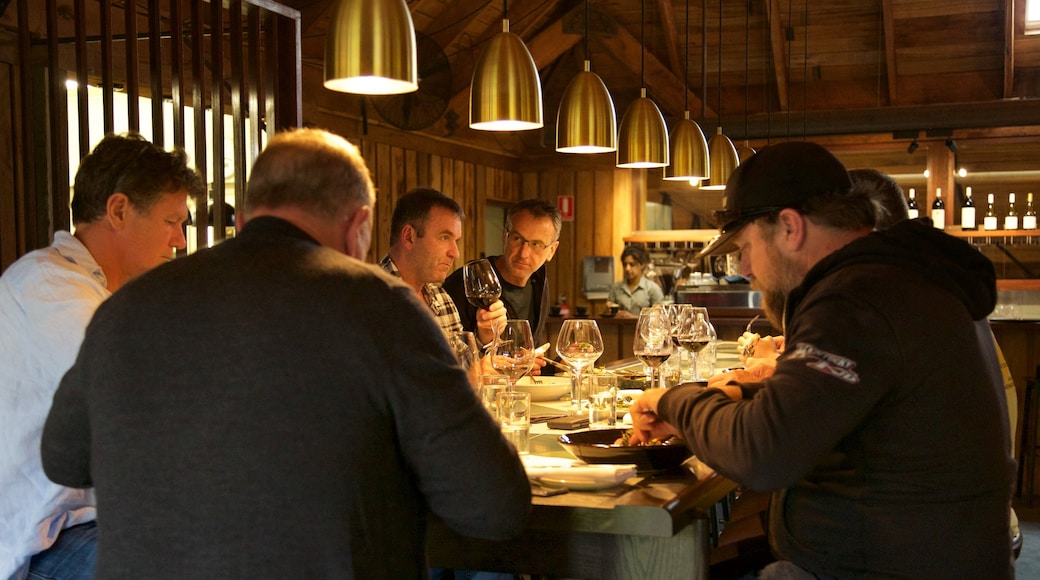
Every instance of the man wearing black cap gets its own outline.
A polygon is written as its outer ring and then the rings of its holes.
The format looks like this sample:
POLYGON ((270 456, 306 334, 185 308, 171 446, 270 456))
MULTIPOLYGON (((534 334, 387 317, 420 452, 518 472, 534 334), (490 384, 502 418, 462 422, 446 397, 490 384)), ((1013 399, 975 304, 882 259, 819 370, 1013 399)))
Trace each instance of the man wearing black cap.
POLYGON ((1013 567, 1007 529, 1014 463, 1007 451, 1010 438, 999 366, 985 318, 997 302, 993 265, 968 244, 913 219, 881 232, 873 232, 875 213, 867 194, 852 191, 846 168, 824 148, 808 143, 786 143, 767 147, 738 167, 727 184, 724 210, 717 213, 721 234, 703 253, 740 250, 741 271, 762 293, 787 341, 773 376, 756 383, 735 383, 721 390, 690 385, 646 392, 633 406, 636 441, 678 433, 700 459, 748 489, 773 492, 769 517, 770 544, 779 561, 762 570, 762 577, 820 577, 1011 578, 1013 567))

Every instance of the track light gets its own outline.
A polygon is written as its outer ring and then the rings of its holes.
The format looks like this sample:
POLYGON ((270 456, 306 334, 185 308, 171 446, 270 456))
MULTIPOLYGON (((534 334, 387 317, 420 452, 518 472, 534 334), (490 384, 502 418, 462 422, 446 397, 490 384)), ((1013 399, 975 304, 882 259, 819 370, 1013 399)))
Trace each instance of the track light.
POLYGON ((919 147, 919 144, 916 138, 915 138, 910 144, 907 148, 907 153, 910 154, 914 154, 919 147))
POLYGON ((956 155, 958 152, 958 146, 952 138, 948 138, 945 143, 945 145, 950 151, 956 155))

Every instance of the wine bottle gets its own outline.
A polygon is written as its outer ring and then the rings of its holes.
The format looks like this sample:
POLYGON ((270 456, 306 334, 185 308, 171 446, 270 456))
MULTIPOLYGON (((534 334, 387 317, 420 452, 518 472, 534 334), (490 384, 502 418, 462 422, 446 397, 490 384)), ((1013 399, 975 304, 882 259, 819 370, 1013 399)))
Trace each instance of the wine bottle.
POLYGON ((915 189, 911 187, 909 191, 908 208, 908 215, 909 219, 914 219, 919 217, 918 205, 915 198, 915 189))
POLYGON ((942 199, 942 193, 941 188, 936 188, 936 197, 932 204, 931 213, 931 218, 933 222, 933 226, 938 229, 945 229, 945 205, 942 199))
POLYGON ((1037 229, 1037 216, 1033 204, 1033 193, 1027 193, 1027 204, 1025 212, 1022 219, 1022 225, 1023 229, 1033 230, 1037 229))
POLYGON ((976 224, 976 211, 974 202, 972 196, 972 188, 968 186, 965 193, 966 197, 965 201, 961 209, 961 225, 963 230, 973 230, 977 229, 976 224))
POLYGON ((994 194, 990 193, 987 198, 988 204, 987 210, 984 217, 984 222, 983 226, 985 230, 998 230, 998 222, 994 207, 994 194))
POLYGON ((1017 230, 1019 225, 1017 213, 1015 207, 1015 193, 1009 193, 1009 207, 1004 219, 1004 230, 1017 230))

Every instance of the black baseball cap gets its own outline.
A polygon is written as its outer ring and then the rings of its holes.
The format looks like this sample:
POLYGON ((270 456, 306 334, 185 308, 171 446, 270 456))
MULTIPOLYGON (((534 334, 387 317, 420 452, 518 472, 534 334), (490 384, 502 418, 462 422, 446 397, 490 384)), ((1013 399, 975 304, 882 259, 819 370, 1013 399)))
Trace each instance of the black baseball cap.
POLYGON ((848 191, 852 185, 846 168, 833 154, 818 144, 807 142, 787 142, 765 147, 739 165, 727 181, 723 202, 723 209, 714 212, 714 219, 721 233, 698 253, 698 257, 732 252, 737 248, 731 241, 733 236, 754 219, 785 208, 798 207, 805 201, 816 196, 837 191, 848 191))

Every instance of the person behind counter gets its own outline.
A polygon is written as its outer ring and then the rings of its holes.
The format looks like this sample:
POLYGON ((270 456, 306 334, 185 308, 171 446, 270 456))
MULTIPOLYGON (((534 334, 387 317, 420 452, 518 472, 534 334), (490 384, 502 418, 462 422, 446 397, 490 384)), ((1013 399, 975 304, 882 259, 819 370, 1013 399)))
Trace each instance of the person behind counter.
POLYGON ((751 490, 773 492, 768 521, 770 546, 779 560, 763 569, 761 578, 858 578, 895 577, 940 578, 1013 578, 1008 507, 1015 472, 1000 367, 986 318, 997 302, 994 265, 964 241, 949 236, 919 220, 905 220, 880 233, 871 234, 876 221, 871 197, 852 188, 847 171, 833 155, 813 143, 791 142, 766 147, 739 166, 727 183, 725 208, 717 214, 722 234, 704 252, 740 250, 742 274, 766 295, 779 299, 786 345, 772 375, 758 382, 740 383, 732 399, 724 390, 690 385, 646 391, 632 406, 636 442, 680 433, 699 459, 751 490))
POLYGON ((530 487, 521 461, 479 401, 426 306, 409 285, 363 260, 369 249, 375 195, 369 172, 356 147, 340 137, 321 130, 305 129, 274 134, 252 168, 243 209, 244 227, 236 238, 165 265, 127 285, 101 306, 88 328, 79 357, 60 384, 42 436, 43 466, 51 480, 75 487, 97 486, 98 520, 98 578, 419 578, 425 576, 425 522, 434 516, 461 535, 494 540, 506 540, 523 530, 530 508, 530 487))
POLYGON ((647 278, 645 274, 649 260, 649 252, 641 246, 627 245, 622 252, 621 259, 624 280, 612 284, 607 299, 607 307, 618 306, 618 317, 627 317, 638 316, 642 308, 652 306, 663 302, 664 296, 661 287, 655 282, 647 278))

